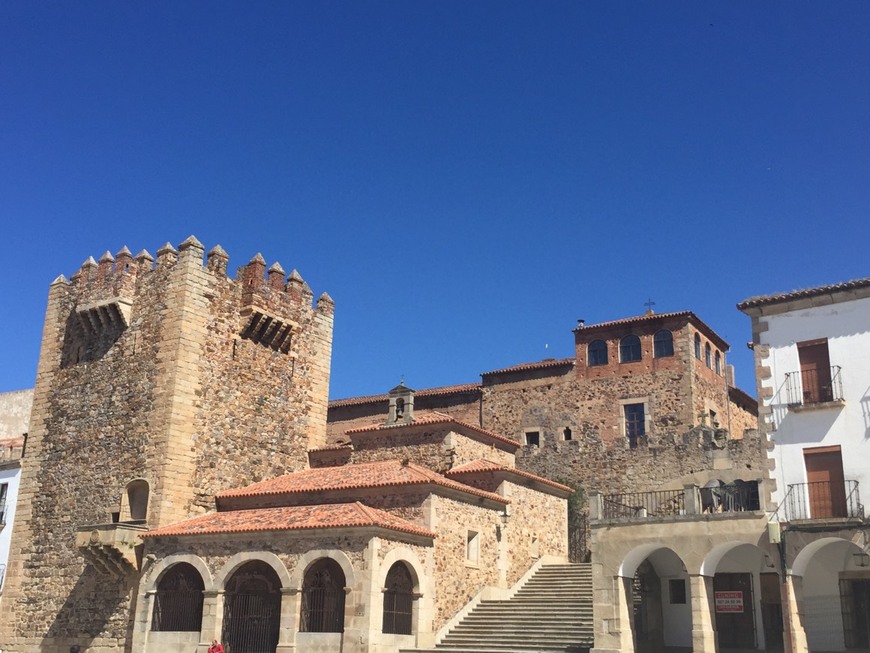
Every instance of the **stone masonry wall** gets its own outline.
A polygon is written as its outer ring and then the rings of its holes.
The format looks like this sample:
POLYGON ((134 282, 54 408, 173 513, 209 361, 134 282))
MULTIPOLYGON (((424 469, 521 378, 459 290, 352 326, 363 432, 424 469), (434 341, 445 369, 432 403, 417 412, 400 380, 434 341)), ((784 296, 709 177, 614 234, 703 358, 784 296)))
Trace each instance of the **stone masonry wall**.
POLYGON ((60 276, 51 286, 35 390, 30 434, 3 604, 0 608, 0 647, 5 651, 67 652, 69 643, 87 641, 90 652, 129 650, 131 595, 137 580, 105 577, 86 564, 75 548, 75 530, 84 525, 110 522, 128 482, 144 478, 150 486, 148 525, 159 526, 205 510, 212 492, 305 466, 308 441, 324 442, 333 303, 326 295, 313 308, 303 282, 292 277, 284 289, 284 273, 273 267, 267 278, 262 258, 251 261, 238 280, 226 279, 226 253, 215 247, 203 266, 203 246, 191 237, 176 250, 168 244, 159 250, 156 267, 147 251, 133 258, 125 247, 115 258, 107 253, 98 264, 90 258, 69 281, 60 276), (239 336, 253 307, 299 325, 287 355, 239 336))
POLYGON ((499 581, 498 558, 498 542, 496 538, 496 526, 501 524, 501 512, 453 500, 445 497, 433 496, 433 503, 436 520, 430 528, 439 534, 435 541, 435 563, 438 582, 436 590, 434 629, 435 633, 461 608, 486 585, 497 586, 499 581), (479 533, 479 558, 477 562, 469 562, 466 557, 467 537, 470 530, 479 533))
POLYGON ((513 586, 539 557, 546 555, 567 556, 567 500, 518 484, 505 481, 503 495, 512 500, 508 524, 504 527, 509 557, 509 563, 507 571, 507 586, 513 586))

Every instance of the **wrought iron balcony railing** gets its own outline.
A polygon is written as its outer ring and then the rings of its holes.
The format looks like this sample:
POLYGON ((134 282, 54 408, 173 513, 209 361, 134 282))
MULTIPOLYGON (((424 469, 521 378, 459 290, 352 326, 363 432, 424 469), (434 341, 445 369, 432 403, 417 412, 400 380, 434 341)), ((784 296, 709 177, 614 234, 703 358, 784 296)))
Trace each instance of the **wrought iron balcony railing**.
POLYGON ((601 499, 598 507, 591 508, 591 519, 615 519, 634 520, 682 515, 690 515, 760 511, 759 481, 735 481, 729 484, 713 482, 704 487, 688 486, 681 490, 656 491, 603 495, 595 495, 601 499))
POLYGON ((787 404, 792 405, 808 405, 843 401, 843 394, 841 370, 841 366, 833 366, 829 368, 803 370, 787 373, 785 381, 787 404))
POLYGON ((790 484, 785 497, 777 509, 775 517, 780 520, 788 522, 804 520, 848 518, 864 519, 864 508, 860 501, 858 480, 848 480, 834 483, 828 481, 794 484, 790 484))

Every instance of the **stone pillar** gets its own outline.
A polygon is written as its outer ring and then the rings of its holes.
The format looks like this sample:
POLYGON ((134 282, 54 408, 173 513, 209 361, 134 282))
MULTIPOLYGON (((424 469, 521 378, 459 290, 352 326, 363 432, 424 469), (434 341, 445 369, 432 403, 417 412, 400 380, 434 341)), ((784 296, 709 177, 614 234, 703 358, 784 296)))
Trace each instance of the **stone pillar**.
POLYGON ((595 629, 594 636, 594 647, 590 653, 634 653, 634 642, 631 615, 631 578, 624 578, 617 576, 604 577, 601 570, 596 570, 600 565, 593 564, 593 608, 595 629))
POLYGON ((222 634, 223 611, 224 603, 224 590, 207 590, 203 592, 203 612, 200 635, 200 642, 197 648, 197 653, 206 653, 213 640, 221 640, 222 634))
POLYGON ((718 649, 717 637, 711 602, 713 578, 701 575, 690 575, 691 606, 692 614, 692 643, 693 653, 716 653, 718 649))
POLYGON ((803 625, 802 610, 803 606, 802 593, 802 577, 787 574, 785 581, 782 586, 782 604, 784 632, 785 653, 809 653, 805 630, 803 625))
POLYGON ((299 629, 300 607, 300 601, 301 591, 297 588, 291 588, 283 587, 281 591, 280 623, 278 644, 276 649, 276 653, 295 651, 296 647, 296 634, 299 629))
POLYGON ((591 491, 588 496, 589 516, 590 520, 598 520, 603 519, 603 499, 601 494, 596 491, 591 491))

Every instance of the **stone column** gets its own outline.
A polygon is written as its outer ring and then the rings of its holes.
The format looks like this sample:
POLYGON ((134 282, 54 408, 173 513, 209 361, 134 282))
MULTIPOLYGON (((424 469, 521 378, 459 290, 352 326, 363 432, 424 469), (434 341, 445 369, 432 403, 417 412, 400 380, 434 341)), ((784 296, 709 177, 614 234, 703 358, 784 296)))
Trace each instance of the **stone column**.
POLYGON ((224 590, 207 590, 203 592, 203 611, 200 635, 200 642, 197 648, 197 653, 206 653, 213 640, 221 640, 224 602, 224 590))
POLYGON ((297 588, 291 588, 283 587, 281 591, 280 623, 278 644, 276 649, 276 653, 295 651, 296 647, 296 634, 299 630, 300 608, 300 601, 301 591, 297 588))
POLYGON ((785 653, 809 653, 805 630, 803 625, 802 610, 803 606, 802 593, 802 577, 787 574, 785 582, 782 587, 783 591, 782 609, 783 614, 785 653))
POLYGON ((593 564, 593 608, 595 628, 594 637, 595 646, 590 653, 634 653, 634 642, 630 607, 631 599, 630 585, 633 579, 616 576, 604 577, 600 569, 597 574, 593 564))
POLYGON ((693 653, 716 653, 718 649, 717 637, 711 602, 713 578, 701 575, 690 575, 691 606, 692 612, 692 643, 693 653))

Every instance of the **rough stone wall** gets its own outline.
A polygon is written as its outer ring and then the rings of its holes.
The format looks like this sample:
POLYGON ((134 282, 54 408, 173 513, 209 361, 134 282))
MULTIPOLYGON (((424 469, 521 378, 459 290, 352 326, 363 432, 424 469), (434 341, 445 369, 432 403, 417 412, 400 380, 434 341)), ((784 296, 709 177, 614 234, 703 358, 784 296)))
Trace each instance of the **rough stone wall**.
POLYGON ((454 455, 446 441, 450 429, 430 426, 398 426, 378 431, 351 435, 354 449, 351 455, 351 463, 362 463, 389 460, 407 460, 440 473, 447 471, 453 464, 454 455))
POLYGON ((486 585, 497 586, 499 581, 498 558, 498 542, 496 536, 496 527, 501 524, 501 512, 433 495, 435 522, 430 528, 439 534, 435 541, 435 572, 438 578, 436 592, 434 628, 435 632, 486 585), (475 563, 468 562, 466 558, 467 537, 469 530, 479 533, 479 560, 475 563))
POLYGON ((204 510, 212 492, 273 475, 277 467, 287 470, 305 466, 308 441, 324 441, 333 302, 325 295, 313 309, 303 281, 283 288, 283 271, 265 276, 265 265, 255 258, 237 281, 225 278, 226 254, 216 247, 203 267, 203 246, 191 237, 177 251, 168 245, 159 251, 156 268, 147 252, 133 258, 125 248, 115 259, 107 254, 96 264, 91 258, 69 281, 59 276, 50 289, 28 444, 4 600, 0 610, 0 648, 6 651, 67 650, 70 642, 85 639, 94 652, 127 649, 134 579, 117 580, 99 575, 75 550, 75 529, 89 524, 110 522, 128 482, 141 478, 150 484, 148 524, 156 527, 204 510), (250 306, 299 324, 299 332, 288 355, 246 340, 240 348, 237 341, 250 306), (295 360, 295 372, 288 374, 290 360, 295 360), (125 320, 119 319, 125 305, 129 307, 125 320))
POLYGON ((728 482, 735 479, 754 480, 767 476, 766 443, 756 432, 749 432, 743 439, 728 439, 725 431, 718 431, 705 427, 697 427, 670 441, 656 446, 640 446, 632 450, 625 445, 612 445, 600 439, 589 438, 567 442, 548 440, 539 447, 523 447, 517 461, 517 467, 541 476, 580 486, 586 491, 595 490, 606 494, 681 488, 683 483, 702 483, 716 478, 728 482))
POLYGON ((509 451, 492 443, 483 442, 456 432, 452 432, 448 440, 448 444, 451 448, 453 462, 451 467, 457 467, 476 460, 483 459, 509 467, 515 467, 515 455, 512 449, 509 451))
POLYGON ((508 548, 509 562, 507 573, 507 586, 513 586, 539 557, 546 555, 567 556, 567 500, 506 480, 503 484, 503 494, 512 501, 510 508, 510 518, 504 530, 508 548))

